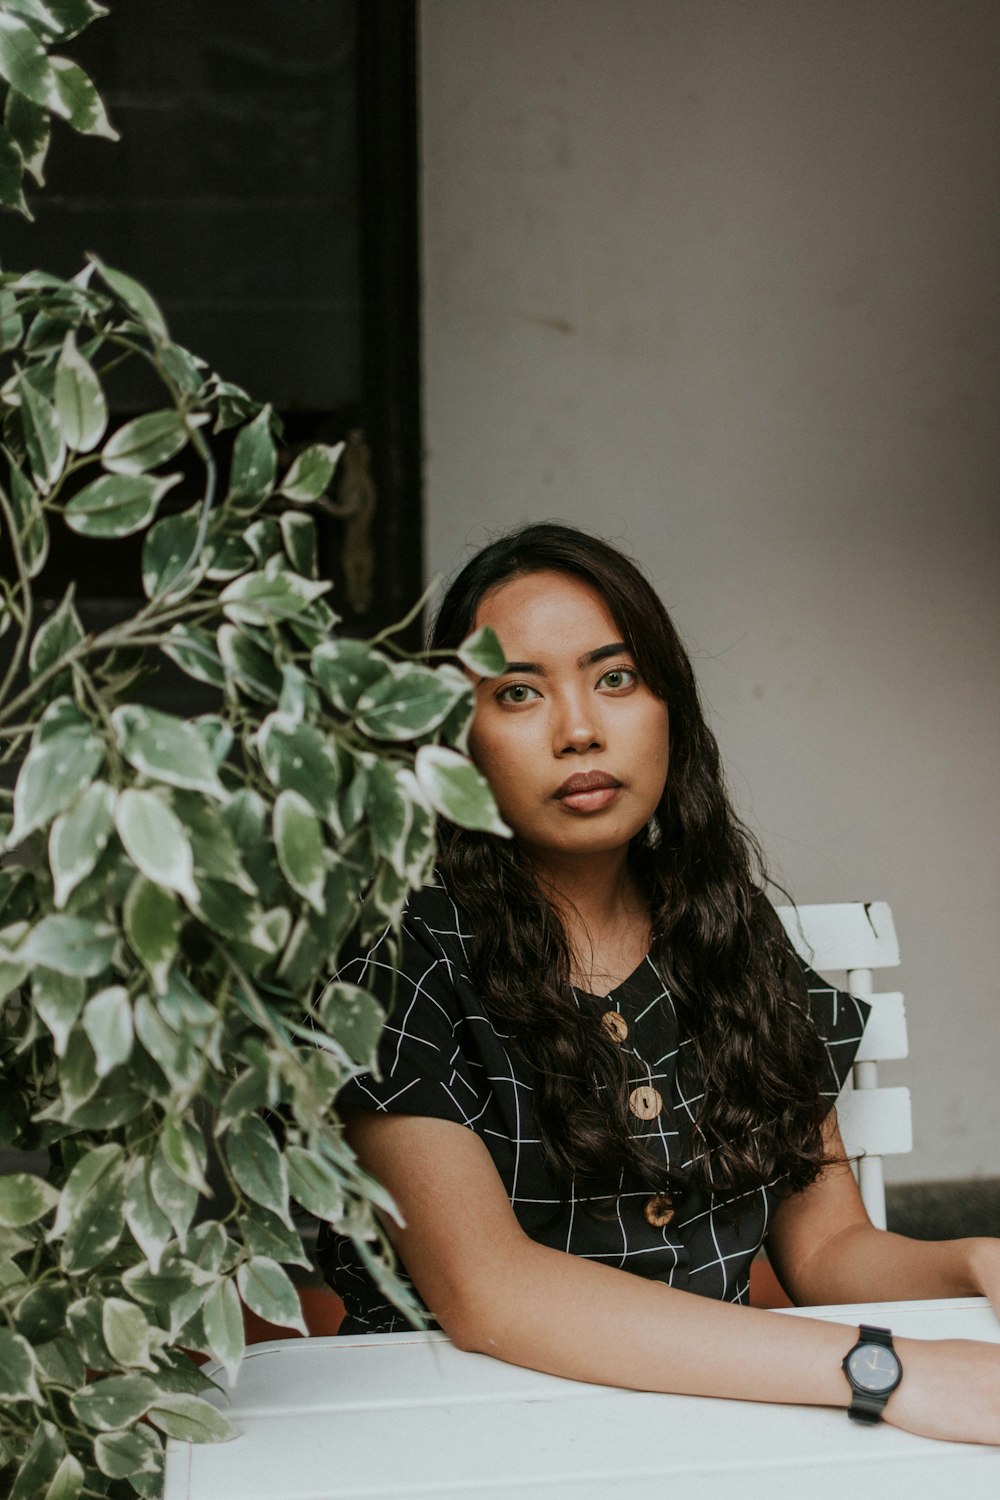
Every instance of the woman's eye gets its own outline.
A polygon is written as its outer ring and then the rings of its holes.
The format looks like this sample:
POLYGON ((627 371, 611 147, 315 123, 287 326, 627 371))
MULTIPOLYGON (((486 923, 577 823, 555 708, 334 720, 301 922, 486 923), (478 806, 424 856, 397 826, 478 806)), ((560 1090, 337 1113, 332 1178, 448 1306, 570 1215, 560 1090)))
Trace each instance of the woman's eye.
POLYGON ((514 704, 522 704, 539 695, 536 689, 524 683, 512 683, 500 690, 496 695, 497 701, 501 703, 514 704))
POLYGON ((638 680, 638 675, 634 668, 622 666, 607 670, 599 679, 599 685, 614 690, 632 686, 638 680))

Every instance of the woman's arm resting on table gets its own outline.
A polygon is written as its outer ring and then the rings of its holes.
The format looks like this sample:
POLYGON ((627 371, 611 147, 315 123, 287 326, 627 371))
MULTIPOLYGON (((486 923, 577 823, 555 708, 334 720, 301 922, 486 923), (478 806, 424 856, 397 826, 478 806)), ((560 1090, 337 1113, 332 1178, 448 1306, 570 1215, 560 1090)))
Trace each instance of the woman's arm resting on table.
MULTIPOLYGON (((485 1145, 470 1131, 452 1122, 413 1116, 358 1114, 350 1121, 348 1135, 364 1167, 386 1185, 402 1211, 407 1226, 386 1225, 413 1281, 442 1327, 459 1347, 565 1377, 637 1389, 790 1403, 847 1406, 851 1394, 840 1362, 857 1337, 854 1328, 813 1320, 785 1318, 760 1310, 717 1302, 534 1243, 522 1232, 485 1145)), ((956 1342, 934 1347, 953 1352, 937 1358, 914 1354, 917 1343, 899 1340, 905 1382, 928 1387, 928 1398, 907 1405, 902 1425, 930 1435, 1000 1443, 1000 1348, 956 1342), (964 1395, 974 1382, 982 1394, 971 1418, 964 1395), (941 1386, 956 1385, 955 1401, 942 1398, 941 1386)), ((890 1399, 886 1418, 893 1422, 902 1387, 890 1399)))

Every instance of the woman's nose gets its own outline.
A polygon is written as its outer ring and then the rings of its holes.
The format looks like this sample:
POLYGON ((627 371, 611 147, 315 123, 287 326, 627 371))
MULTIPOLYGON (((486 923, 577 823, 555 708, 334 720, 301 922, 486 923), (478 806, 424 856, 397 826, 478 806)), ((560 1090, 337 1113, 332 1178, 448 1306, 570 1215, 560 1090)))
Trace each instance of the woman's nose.
POLYGON ((600 722, 600 716, 591 697, 587 695, 569 697, 561 706, 555 730, 555 749, 557 754, 584 753, 589 750, 603 748, 603 733, 600 722))

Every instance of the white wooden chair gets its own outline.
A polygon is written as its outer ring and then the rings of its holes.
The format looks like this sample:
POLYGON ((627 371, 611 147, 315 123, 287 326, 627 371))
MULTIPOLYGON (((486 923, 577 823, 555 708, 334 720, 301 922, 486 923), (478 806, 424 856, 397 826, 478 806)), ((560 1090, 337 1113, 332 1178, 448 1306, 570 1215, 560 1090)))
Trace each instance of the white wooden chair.
POLYGON ((904 1087, 878 1088, 878 1062, 906 1058, 908 1046, 903 995, 897 992, 873 994, 873 969, 899 965, 899 949, 890 909, 885 902, 852 902, 826 905, 780 906, 775 909, 793 946, 811 967, 826 977, 845 972, 847 991, 867 1001, 873 1009, 853 1067, 853 1086, 846 1086, 838 1101, 838 1118, 848 1156, 857 1158, 856 1171, 865 1208, 876 1227, 887 1227, 882 1157, 912 1150, 912 1122, 909 1090, 904 1087))

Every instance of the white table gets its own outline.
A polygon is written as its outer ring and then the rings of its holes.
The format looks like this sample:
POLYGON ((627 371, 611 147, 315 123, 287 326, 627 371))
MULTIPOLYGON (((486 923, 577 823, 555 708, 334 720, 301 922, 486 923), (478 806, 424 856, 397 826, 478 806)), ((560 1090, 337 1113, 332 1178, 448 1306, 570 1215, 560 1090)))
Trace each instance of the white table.
MULTIPOLYGON (((457 1350, 442 1333, 277 1341, 249 1348, 232 1399, 231 1414, 243 1433, 231 1444, 203 1446, 169 1443, 165 1500, 370 1500, 376 1497, 468 1497, 473 1500, 591 1500, 644 1493, 693 1500, 844 1500, 858 1493, 891 1500, 993 1500, 1000 1498, 1000 1449, 922 1440, 883 1424, 873 1428, 850 1422, 844 1411, 628 1392, 544 1375, 457 1350)), ((861 1321, 889 1326, 902 1337, 967 1337, 1000 1342, 1000 1323, 984 1299, 803 1309, 793 1312, 856 1326, 861 1321)))

